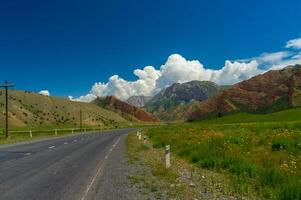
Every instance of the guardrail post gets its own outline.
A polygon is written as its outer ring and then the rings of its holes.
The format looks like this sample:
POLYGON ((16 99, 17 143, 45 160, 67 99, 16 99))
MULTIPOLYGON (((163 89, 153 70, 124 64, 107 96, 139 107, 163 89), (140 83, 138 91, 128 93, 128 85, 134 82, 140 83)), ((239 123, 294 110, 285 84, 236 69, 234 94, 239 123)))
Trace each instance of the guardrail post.
POLYGON ((170 168, 171 165, 170 156, 171 158, 170 153, 171 155, 170 150, 170 145, 166 145, 165 150, 165 162, 166 168, 170 168))
POLYGON ((32 132, 32 130, 29 131, 30 138, 32 138, 33 137, 32 132))
POLYGON ((55 129, 55 135, 57 135, 57 129, 55 129))

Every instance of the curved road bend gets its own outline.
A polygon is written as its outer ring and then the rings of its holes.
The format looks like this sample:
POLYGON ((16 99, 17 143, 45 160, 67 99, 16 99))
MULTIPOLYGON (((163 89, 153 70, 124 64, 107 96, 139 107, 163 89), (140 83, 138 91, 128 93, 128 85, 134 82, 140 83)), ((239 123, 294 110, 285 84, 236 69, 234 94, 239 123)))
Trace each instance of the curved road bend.
POLYGON ((52 200, 54 199, 75 200, 102 199, 100 200, 113 199, 139 199, 139 195, 132 191, 130 186, 125 184, 126 176, 123 166, 125 161, 124 155, 125 141, 126 135, 134 129, 123 129, 96 133, 82 134, 38 141, 11 145, 4 145, 0 146, 0 199, 9 200, 52 200))

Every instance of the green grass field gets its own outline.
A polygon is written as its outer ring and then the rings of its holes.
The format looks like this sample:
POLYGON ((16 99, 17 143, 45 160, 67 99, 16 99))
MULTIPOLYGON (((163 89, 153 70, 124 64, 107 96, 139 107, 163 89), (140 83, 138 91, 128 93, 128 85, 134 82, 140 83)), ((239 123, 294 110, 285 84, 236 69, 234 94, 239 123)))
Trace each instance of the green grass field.
POLYGON ((145 127, 152 126, 160 126, 164 123, 160 123, 156 122, 157 123, 149 122, 128 122, 124 123, 121 123, 103 126, 83 126, 81 132, 79 126, 72 126, 64 124, 61 124, 53 126, 31 126, 19 128, 10 128, 9 131, 9 138, 5 138, 5 131, 4 129, 0 127, 0 144, 6 144, 20 142, 30 140, 40 139, 49 137, 53 137, 65 135, 72 134, 72 128, 74 134, 85 131, 97 131, 113 129, 120 128, 145 127), (32 139, 30 136, 30 130, 32 130, 32 139), (55 133, 55 129, 57 129, 57 136, 55 133))
POLYGON ((215 119, 192 123, 177 124, 156 128, 148 129, 147 134, 153 143, 154 147, 161 148, 170 143, 173 153, 202 168, 204 168, 228 175, 231 182, 231 186, 240 196, 247 197, 251 199, 279 199, 288 200, 292 199, 296 200, 301 199, 301 108, 297 108, 270 114, 253 114, 239 113, 215 119))
POLYGON ((26 128, 21 129, 21 128, 16 129, 12 130, 9 131, 9 137, 7 138, 5 137, 5 133, 2 129, 0 132, 0 144, 7 144, 21 142, 30 140, 34 140, 52 137, 56 137, 61 136, 75 134, 86 131, 86 132, 93 131, 98 131, 102 130, 118 128, 122 128, 124 126, 120 126, 114 127, 116 126, 96 127, 83 127, 82 131, 78 128, 73 129, 73 134, 72 132, 72 128, 70 127, 66 127, 60 126, 62 127, 36 127, 32 129, 26 128), (32 137, 30 137, 30 130, 32 130, 32 137))

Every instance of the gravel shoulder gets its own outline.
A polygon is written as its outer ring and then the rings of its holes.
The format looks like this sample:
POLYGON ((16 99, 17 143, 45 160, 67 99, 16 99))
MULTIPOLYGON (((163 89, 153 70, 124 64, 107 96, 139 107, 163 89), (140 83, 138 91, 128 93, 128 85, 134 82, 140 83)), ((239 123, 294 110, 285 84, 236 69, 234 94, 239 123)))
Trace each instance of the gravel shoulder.
POLYGON ((144 141, 137 138, 136 134, 129 134, 127 138, 127 152, 128 162, 130 166, 131 172, 129 175, 129 179, 134 188, 138 188, 139 192, 144 195, 144 199, 157 200, 196 200, 201 199, 210 200, 217 199, 224 200, 247 199, 234 192, 230 184, 229 176, 223 173, 219 173, 203 169, 191 164, 184 160, 172 155, 171 160, 172 166, 167 170, 164 164, 164 149, 153 148, 151 142, 147 140, 144 141))

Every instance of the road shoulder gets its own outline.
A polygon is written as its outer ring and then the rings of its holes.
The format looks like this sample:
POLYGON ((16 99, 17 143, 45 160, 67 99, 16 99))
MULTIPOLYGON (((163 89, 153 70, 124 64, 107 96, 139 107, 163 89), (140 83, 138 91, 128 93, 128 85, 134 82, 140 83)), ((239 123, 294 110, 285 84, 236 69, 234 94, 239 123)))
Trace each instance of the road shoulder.
POLYGON ((149 140, 139 140, 136 134, 129 134, 127 140, 127 151, 128 161, 134 170, 129 178, 134 186, 149 199, 195 199, 193 200, 202 199, 225 199, 229 200, 233 199, 244 199, 244 197, 239 197, 231 190, 229 178, 225 175, 207 170, 199 168, 176 156, 172 155, 171 160, 172 166, 167 170, 165 166, 165 155, 163 149, 154 148, 149 140))

